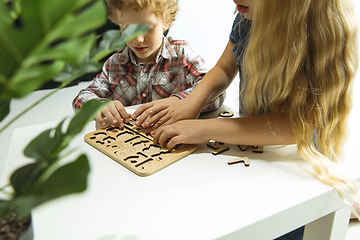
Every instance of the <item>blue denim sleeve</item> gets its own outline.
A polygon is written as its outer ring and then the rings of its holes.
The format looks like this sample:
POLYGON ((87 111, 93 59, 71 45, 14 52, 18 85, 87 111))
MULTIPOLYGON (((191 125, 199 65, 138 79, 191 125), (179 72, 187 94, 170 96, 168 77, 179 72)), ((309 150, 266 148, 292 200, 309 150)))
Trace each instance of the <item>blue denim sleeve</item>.
POLYGON ((233 23, 232 30, 230 34, 230 38, 229 36, 231 42, 236 45, 239 43, 240 39, 240 28, 238 26, 240 22, 241 17, 242 17, 240 13, 238 13, 233 23))

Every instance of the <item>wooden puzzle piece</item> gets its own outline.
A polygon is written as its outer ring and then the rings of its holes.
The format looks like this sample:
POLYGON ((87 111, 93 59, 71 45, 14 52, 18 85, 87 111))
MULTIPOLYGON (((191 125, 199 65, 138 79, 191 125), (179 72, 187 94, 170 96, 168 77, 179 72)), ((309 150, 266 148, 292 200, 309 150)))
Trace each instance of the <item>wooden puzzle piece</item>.
POLYGON ((238 145, 238 147, 239 147, 241 151, 246 151, 247 149, 247 147, 251 147, 253 152, 258 153, 263 153, 263 146, 254 146, 242 145, 238 145))
POLYGON ((212 152, 213 155, 216 155, 225 151, 229 150, 229 147, 228 146, 224 146, 222 147, 217 149, 213 151, 212 152))
POLYGON ((228 161, 228 165, 230 165, 240 163, 245 163, 243 164, 247 167, 251 165, 250 164, 248 157, 241 157, 236 159, 228 161))
POLYGON ((241 151, 246 151, 247 149, 247 145, 238 145, 241 151))
POLYGON ((252 151, 258 153, 263 153, 263 146, 252 146, 252 151))
POLYGON ((233 112, 229 110, 226 110, 221 112, 220 111, 219 116, 224 117, 231 117, 235 114, 233 112))
POLYGON ((164 168, 188 155, 196 150, 196 145, 179 145, 171 151, 166 148, 153 144, 152 136, 146 134, 142 128, 136 126, 133 120, 122 129, 115 126, 111 126, 86 134, 84 137, 85 142, 130 170, 140 176, 148 176, 164 168))
POLYGON ((217 149, 221 147, 219 146, 225 144, 221 142, 211 141, 207 143, 207 146, 213 149, 217 149))

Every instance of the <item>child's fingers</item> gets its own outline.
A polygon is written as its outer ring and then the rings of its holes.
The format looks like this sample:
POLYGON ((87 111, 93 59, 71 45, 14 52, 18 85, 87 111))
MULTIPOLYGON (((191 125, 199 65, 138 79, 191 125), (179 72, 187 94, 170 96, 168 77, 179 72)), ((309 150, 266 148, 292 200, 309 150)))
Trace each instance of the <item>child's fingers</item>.
POLYGON ((176 147, 176 145, 183 143, 182 139, 181 141, 181 136, 177 135, 179 136, 175 136, 172 138, 170 140, 167 144, 167 148, 170 150, 176 147))
POLYGON ((148 133, 152 132, 157 129, 161 126, 166 124, 170 124, 175 121, 168 121, 171 120, 171 117, 167 115, 164 116, 157 121, 151 125, 149 126, 152 126, 146 129, 146 133, 148 133))
POLYGON ((167 104, 163 104, 159 105, 155 105, 149 109, 149 114, 153 115, 157 114, 162 111, 168 108, 170 106, 167 104))
POLYGON ((192 136, 191 133, 184 131, 178 126, 170 129, 168 133, 162 135, 165 135, 159 138, 161 139, 159 141, 163 144, 170 150, 176 147, 177 145, 182 144, 193 144, 202 142, 192 136))
POLYGON ((148 110, 147 110, 145 111, 141 114, 141 115, 137 117, 135 124, 136 125, 138 126, 143 125, 144 122, 149 116, 148 110))
POLYGON ((111 124, 115 125, 119 125, 121 128, 122 120, 116 108, 112 105, 104 109, 103 110, 102 112, 105 118, 106 117, 108 119, 111 124))
POLYGON ((122 128, 124 126, 123 123, 123 118, 125 122, 128 122, 128 115, 126 111, 122 105, 119 101, 114 101, 107 105, 108 106, 104 109, 103 109, 102 113, 113 125, 117 125, 122 128))
POLYGON ((95 118, 98 123, 102 126, 105 127, 106 125, 106 123, 103 118, 101 113, 97 113, 99 114, 96 114, 95 118))
POLYGON ((132 116, 132 114, 131 113, 127 113, 128 115, 129 120, 132 116))
POLYGON ((136 120, 135 124, 138 126, 142 125, 144 127, 143 125, 147 119, 148 120, 151 117, 153 116, 150 114, 150 109, 152 108, 148 108, 148 109, 142 112, 141 114, 136 120))
POLYGON ((117 125, 122 128, 124 126, 123 122, 127 123, 128 122, 131 115, 127 113, 121 102, 117 101, 112 101, 98 114, 95 117, 96 121, 102 126, 103 126, 107 125, 103 118, 107 118, 110 123, 114 125, 117 125))
POLYGON ((155 134, 154 137, 154 144, 160 143, 159 144, 162 146, 166 146, 167 144, 166 142, 167 140, 172 138, 177 135, 175 129, 170 126, 165 126, 163 127, 158 129, 155 134))
POLYGON ((154 105, 151 101, 150 103, 146 103, 141 105, 132 115, 131 117, 134 119, 135 119, 139 116, 143 114, 143 112, 147 110, 147 109, 152 107, 154 105))
POLYGON ((145 128, 149 127, 150 126, 151 126, 156 123, 165 116, 167 115, 167 111, 165 110, 163 111, 156 113, 158 114, 153 115, 149 115, 146 120, 142 123, 142 127, 145 128))
POLYGON ((129 121, 129 115, 126 111, 123 105, 118 101, 116 102, 115 103, 116 112, 119 113, 120 117, 118 120, 121 121, 119 120, 123 121, 122 120, 126 123, 130 122, 129 121))
POLYGON ((154 144, 158 144, 159 140, 159 139, 161 135, 164 130, 164 126, 163 128, 160 128, 155 131, 150 132, 153 134, 153 142, 154 144))
POLYGON ((149 108, 145 111, 137 118, 136 125, 138 126, 142 125, 145 128, 149 126, 150 126, 168 113, 168 106, 164 105, 160 106, 155 106, 151 108, 149 108))

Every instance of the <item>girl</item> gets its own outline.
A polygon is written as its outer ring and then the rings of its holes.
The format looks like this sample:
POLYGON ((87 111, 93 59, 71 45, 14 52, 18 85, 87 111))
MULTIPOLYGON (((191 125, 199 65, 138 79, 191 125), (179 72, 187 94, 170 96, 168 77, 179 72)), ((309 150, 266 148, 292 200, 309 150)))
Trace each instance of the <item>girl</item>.
POLYGON ((170 149, 181 143, 203 143, 211 140, 241 145, 278 145, 297 144, 299 153, 312 164, 318 179, 328 185, 333 186, 348 205, 354 200, 359 200, 357 193, 359 186, 357 182, 339 173, 334 163, 340 163, 340 154, 345 138, 346 122, 351 106, 351 88, 358 63, 357 40, 357 27, 353 10, 350 0, 235 0, 238 14, 235 20, 228 44, 215 67, 208 72, 201 82, 189 96, 164 111, 154 108, 148 111, 155 116, 148 120, 156 127, 163 125, 154 132, 154 142, 166 145, 170 149), (190 120, 198 117, 202 107, 206 102, 213 99, 228 87, 238 72, 240 77, 239 110, 242 118, 222 119, 190 120), (345 197, 350 192, 351 200, 345 197))

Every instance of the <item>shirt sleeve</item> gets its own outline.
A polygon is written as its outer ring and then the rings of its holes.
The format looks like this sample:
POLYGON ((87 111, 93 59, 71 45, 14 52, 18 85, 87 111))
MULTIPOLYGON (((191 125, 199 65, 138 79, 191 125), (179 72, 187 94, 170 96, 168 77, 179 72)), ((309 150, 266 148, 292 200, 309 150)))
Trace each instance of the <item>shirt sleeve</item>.
POLYGON ((112 95, 109 84, 108 72, 109 66, 109 59, 108 59, 103 66, 102 71, 102 72, 95 77, 90 85, 86 88, 81 90, 78 94, 74 99, 72 103, 72 106, 74 110, 75 111, 80 108, 88 101, 92 99, 107 99, 111 97, 112 95))
MULTIPOLYGON (((198 54, 194 52, 189 43, 184 45, 182 57, 183 61, 183 65, 186 69, 187 73, 186 74, 187 81, 191 83, 189 87, 183 91, 171 95, 182 99, 186 98, 191 92, 199 83, 208 71, 205 62, 198 54)), ((213 111, 221 107, 225 99, 225 91, 217 97, 217 98, 210 102, 206 103, 201 112, 206 112, 213 111)))
POLYGON ((239 43, 240 39, 240 30, 239 26, 242 15, 239 13, 238 13, 233 23, 232 29, 230 34, 229 39, 231 42, 232 43, 236 45, 239 43))

